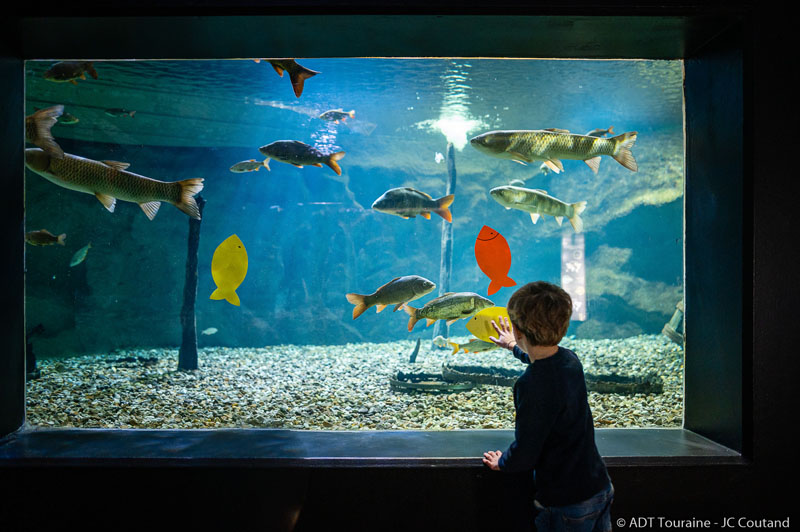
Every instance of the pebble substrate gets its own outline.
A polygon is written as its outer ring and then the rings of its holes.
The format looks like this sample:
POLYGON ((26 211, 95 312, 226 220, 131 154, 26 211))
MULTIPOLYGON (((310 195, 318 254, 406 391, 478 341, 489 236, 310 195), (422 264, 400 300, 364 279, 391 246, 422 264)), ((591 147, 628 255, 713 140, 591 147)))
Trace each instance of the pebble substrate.
MULTIPOLYGON (((126 349, 104 354, 38 361, 42 377, 27 383, 27 422, 32 426, 98 428, 275 428, 319 430, 387 430, 514 429, 514 414, 511 387, 484 385, 459 393, 394 392, 390 388, 388 379, 399 371, 441 373, 442 363, 519 369, 525 367, 507 351, 499 349, 481 353, 451 355, 451 350, 431 349, 429 340, 423 340, 416 363, 408 363, 416 341, 313 346, 283 345, 253 348, 207 347, 200 350, 198 371, 177 371, 178 349, 126 349)), ((683 349, 662 335, 642 335, 623 339, 592 340, 565 338, 560 345, 576 351, 586 372, 637 376, 655 372, 664 379, 664 393, 627 395, 588 393, 596 427, 681 427, 683 410, 683 349)))

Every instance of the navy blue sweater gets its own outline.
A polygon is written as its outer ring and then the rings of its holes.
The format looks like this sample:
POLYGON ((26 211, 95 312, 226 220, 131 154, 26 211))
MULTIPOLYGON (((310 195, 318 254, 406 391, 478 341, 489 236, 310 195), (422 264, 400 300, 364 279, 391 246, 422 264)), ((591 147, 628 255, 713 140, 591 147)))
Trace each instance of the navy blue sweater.
POLYGON ((514 385, 513 391, 516 413, 515 440, 499 460, 500 470, 512 472, 534 469, 537 491, 536 498, 543 506, 560 506, 577 503, 589 498, 609 485, 610 480, 595 443, 593 422, 588 400, 582 365, 574 352, 561 347, 551 356, 531 363, 527 354, 516 345, 513 352, 516 357, 530 365, 514 385))

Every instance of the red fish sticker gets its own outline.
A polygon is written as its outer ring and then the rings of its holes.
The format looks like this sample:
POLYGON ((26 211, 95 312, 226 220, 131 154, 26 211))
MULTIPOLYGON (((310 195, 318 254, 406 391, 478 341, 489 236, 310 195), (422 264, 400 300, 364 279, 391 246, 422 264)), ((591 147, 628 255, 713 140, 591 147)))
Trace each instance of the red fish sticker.
POLYGON ((475 255, 479 267, 491 280, 488 289, 488 295, 494 294, 502 287, 511 287, 517 284, 508 274, 511 263, 511 254, 509 246, 505 238, 496 230, 484 225, 481 230, 475 242, 475 255))

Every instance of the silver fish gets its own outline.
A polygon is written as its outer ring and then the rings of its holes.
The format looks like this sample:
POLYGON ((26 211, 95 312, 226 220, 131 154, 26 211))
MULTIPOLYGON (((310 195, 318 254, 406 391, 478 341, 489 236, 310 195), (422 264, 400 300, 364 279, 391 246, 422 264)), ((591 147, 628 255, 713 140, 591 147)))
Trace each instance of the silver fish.
POLYGON ((493 306, 493 302, 473 292, 449 292, 430 301, 421 308, 410 307, 406 304, 403 308, 409 314, 408 331, 412 330, 418 320, 427 319, 426 327, 437 320, 442 319, 447 320, 448 325, 460 319, 469 318, 481 310, 493 306))
POLYGON ((548 195, 545 191, 508 185, 496 187, 490 190, 490 196, 507 209, 516 209, 530 213, 532 223, 537 223, 539 216, 543 214, 554 216, 558 224, 561 225, 564 217, 568 218, 577 233, 583 230, 583 222, 579 215, 586 208, 586 201, 569 204, 548 195))

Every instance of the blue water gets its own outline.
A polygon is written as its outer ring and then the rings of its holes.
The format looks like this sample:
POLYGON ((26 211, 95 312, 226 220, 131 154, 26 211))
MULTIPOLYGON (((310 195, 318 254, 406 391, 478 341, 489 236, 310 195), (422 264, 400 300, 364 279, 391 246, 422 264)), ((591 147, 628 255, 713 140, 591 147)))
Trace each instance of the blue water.
MULTIPOLYGON (((122 61, 94 63, 100 79, 56 84, 41 77, 53 61, 27 62, 26 91, 28 110, 60 103, 81 122, 52 128, 64 151, 93 159, 129 162, 131 172, 166 181, 203 176, 206 204, 202 222, 197 307, 198 331, 213 326, 219 333, 199 340, 216 345, 332 344, 430 338, 433 330, 420 324, 409 334, 406 313, 370 310, 354 321, 346 292, 370 293, 396 276, 418 274, 438 283, 442 218, 406 220, 371 210, 372 202, 390 187, 411 186, 438 198, 446 193, 446 163, 437 159, 453 141, 458 175, 453 206, 453 267, 450 291, 473 291, 485 296, 489 281, 476 264, 473 242, 484 224, 505 235, 513 255, 510 275, 520 285, 532 280, 561 281, 561 235, 575 233, 567 221, 560 227, 547 215, 534 226, 526 213, 501 208, 487 191, 515 179, 570 203, 584 200, 587 317, 571 324, 569 333, 581 337, 613 337, 621 331, 656 334, 669 319, 683 290, 683 64, 678 61, 607 61, 355 58, 297 60, 320 74, 307 80, 301 98, 294 97, 287 73, 281 79, 266 61, 122 61), (564 161, 565 173, 543 175, 537 166, 490 158, 465 143, 468 138, 493 129, 562 128, 578 134, 613 125, 615 133, 639 132, 633 151, 640 169, 635 174, 605 156, 596 175, 582 161, 564 161), (270 160, 270 170, 235 175, 228 168, 238 161, 261 158, 257 147, 282 139, 301 140, 325 152, 345 150, 340 177, 327 166, 298 168, 270 160), (249 271, 238 291, 241 307, 208 299, 215 286, 210 273, 211 258, 218 243, 236 233, 248 249, 249 271), (336 108, 357 112, 344 125, 321 121, 318 114, 336 108), (441 129, 443 118, 468 129, 446 136, 441 129), (133 117, 107 117, 106 108, 136 110, 133 117)), ((103 351, 135 345, 179 345, 188 217, 166 203, 152 222, 132 203, 119 202, 112 215, 93 196, 63 189, 26 170, 26 230, 46 228, 56 234, 67 233, 67 246, 26 247, 26 316, 29 329, 42 322, 47 332, 41 355, 103 351), (69 258, 89 241, 93 244, 85 262, 70 269, 69 258)), ((496 305, 505 305, 515 286, 490 296, 496 305)), ((467 335, 462 321, 449 328, 452 336, 467 335)), ((436 296, 436 291, 416 302, 420 305, 436 296)))

